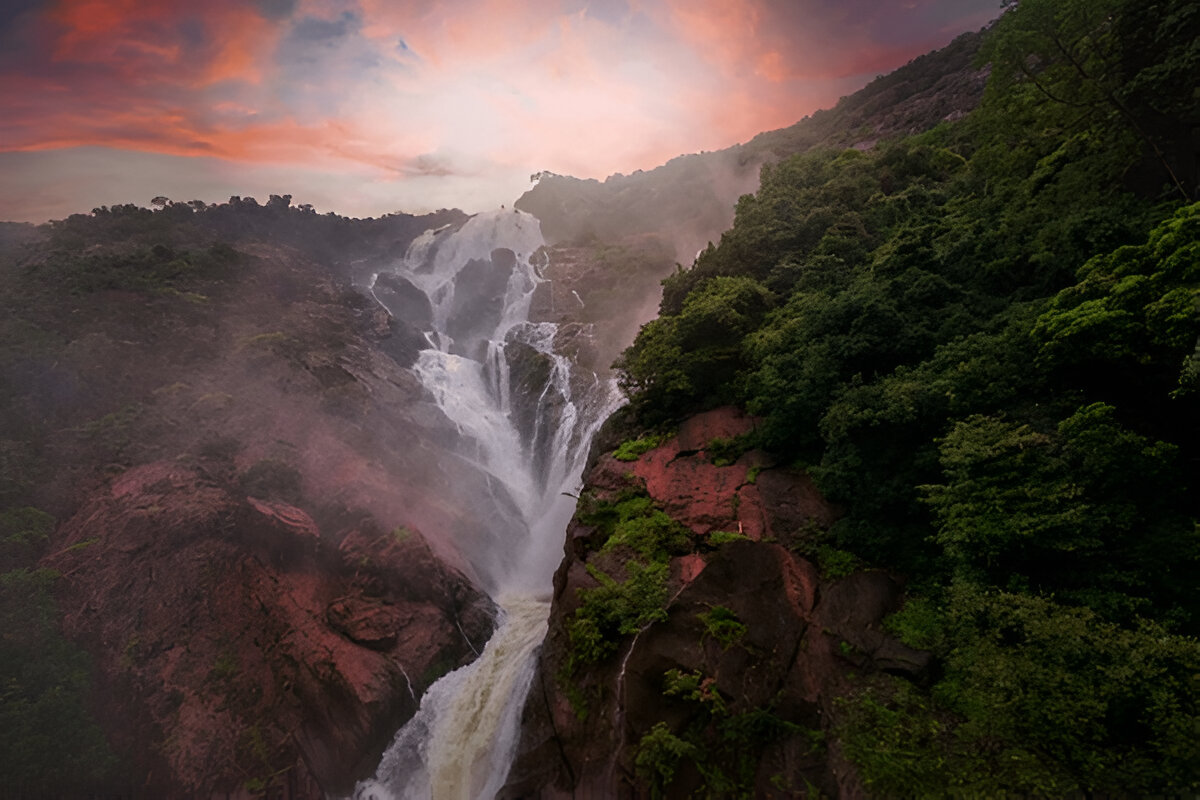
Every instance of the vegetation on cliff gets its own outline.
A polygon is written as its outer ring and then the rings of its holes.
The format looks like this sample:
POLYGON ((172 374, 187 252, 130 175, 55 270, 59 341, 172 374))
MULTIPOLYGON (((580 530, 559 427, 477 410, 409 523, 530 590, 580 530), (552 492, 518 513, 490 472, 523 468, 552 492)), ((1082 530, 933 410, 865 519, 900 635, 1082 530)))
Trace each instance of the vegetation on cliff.
POLYGON ((660 318, 647 325, 619 361, 624 387, 643 426, 667 426, 695 411, 731 402, 765 418, 756 443, 804 467, 846 515, 833 530, 837 547, 910 576, 911 599, 890 624, 905 640, 940 657, 941 677, 929 688, 895 682, 846 699, 852 712, 839 737, 872 792, 889 795, 960 793, 1195 792, 1200 785, 1195 746, 1200 730, 1200 608, 1193 587, 1200 561, 1200 427, 1200 204, 1191 203, 1200 184, 1194 136, 1200 114, 1190 77, 1200 65, 1200 10, 1181 0, 1157 3, 1021 0, 988 32, 980 58, 992 67, 984 104, 966 118, 873 149, 812 151, 763 170, 760 192, 740 199, 733 229, 665 283, 660 318))
MULTIPOLYGON (((261 205, 246 197, 213 206, 156 199, 154 210, 128 205, 100 208, 41 226, 0 224, 0 772, 12 797, 130 796, 138 785, 153 795, 206 795, 201 786, 264 788, 295 777, 302 757, 322 781, 348 781, 357 761, 375 757, 413 691, 397 667, 379 686, 370 722, 331 723, 301 754, 289 714, 330 713, 327 691, 338 691, 338 709, 366 707, 346 694, 328 653, 320 655, 329 678, 307 699, 289 670, 304 672, 311 657, 263 635, 277 621, 311 641, 350 643, 345 663, 386 665, 388 641, 364 629, 363 619, 409 602, 385 595, 403 581, 372 574, 420 554, 428 562, 405 590, 436 597, 458 586, 415 538, 401 559, 371 512, 305 463, 311 437, 324 428, 330 441, 373 452, 369 460, 396 473, 395 460, 420 451, 419 436, 409 436, 401 448, 345 432, 385 405, 395 426, 414 392, 389 354, 401 330, 351 287, 348 260, 391 257, 427 228, 464 220, 461 212, 354 220, 293 206, 285 195, 261 205), (275 540, 255 503, 310 510, 322 530, 322 561, 291 572, 279 559, 307 554, 305 539, 275 540), (105 485, 150 464, 177 466, 142 505, 109 496, 105 485), (273 584, 264 601, 244 602, 245 563, 259 564, 273 584), (297 613, 288 580, 339 594, 319 600, 312 613, 297 613), (146 515, 154 519, 142 544, 132 543, 132 531, 146 515), (185 650, 192 661, 163 669, 161 658, 185 650), (352 754, 321 763, 321 747, 352 754), (112 508, 103 515, 78 519, 81 508, 112 508), (200 713, 185 707, 196 697, 210 705, 200 713), (226 613, 205 614, 221 600, 232 603, 226 613), (189 574, 186 564, 209 565, 189 574)), ((449 648, 429 658, 456 665, 460 654, 449 648)), ((420 692, 419 661, 406 659, 420 692)), ((457 643, 462 637, 448 618, 443 625, 457 643)), ((420 597, 411 608, 427 613, 420 597)))

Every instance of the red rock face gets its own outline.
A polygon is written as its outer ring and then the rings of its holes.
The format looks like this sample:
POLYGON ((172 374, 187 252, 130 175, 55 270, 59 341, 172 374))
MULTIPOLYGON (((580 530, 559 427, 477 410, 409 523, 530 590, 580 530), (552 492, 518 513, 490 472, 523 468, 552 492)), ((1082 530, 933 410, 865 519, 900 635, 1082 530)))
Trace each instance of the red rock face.
MULTIPOLYGON (((569 624, 579 604, 578 590, 598 586, 587 565, 613 573, 614 553, 603 551, 603 535, 575 521, 568 531, 567 558, 557 575, 549 633, 540 657, 538 682, 524 713, 522 747, 502 797, 645 797, 650 789, 634 760, 642 737, 661 722, 674 734, 683 735, 696 707, 664 693, 666 674, 672 670, 701 675, 700 696, 720 700, 731 715, 766 712, 797 727, 800 732, 779 736, 742 755, 753 768, 751 794, 761 797, 810 797, 811 787, 830 797, 863 796, 853 768, 841 759, 831 733, 841 712, 836 700, 860 679, 883 670, 913 674, 927 669, 929 656, 906 647, 882 631, 880 621, 898 606, 902 586, 886 573, 869 570, 838 579, 822 577, 815 565, 793 551, 838 517, 805 474, 771 466, 762 453, 747 453, 731 466, 715 466, 706 453, 713 438, 730 438, 749 431, 755 422, 732 409, 720 409, 688 420, 673 439, 629 463, 603 455, 587 476, 585 490, 610 501, 631 487, 645 489, 656 505, 697 534, 696 552, 671 558, 666 619, 618 641, 616 655, 571 674, 569 624), (710 615, 718 608, 740 623, 741 632, 721 642, 710 615), (749 538, 717 546, 704 540, 715 531, 741 532, 749 538), (829 748, 812 747, 813 736, 826 736, 829 748)), ((694 761, 681 758, 667 796, 690 796, 710 789, 694 761)))
POLYGON ((717 467, 710 453, 710 444, 719 439, 731 439, 754 430, 755 420, 728 406, 692 417, 681 425, 678 434, 633 462, 621 462, 609 455, 602 456, 588 481, 601 489, 619 488, 633 481, 641 485, 660 508, 699 535, 720 531, 740 533, 753 540, 785 538, 809 522, 825 528, 836 519, 836 511, 824 500, 806 475, 771 468, 765 453, 749 451, 732 464, 717 467))
POLYGON ((289 799, 349 791, 354 779, 370 769, 398 724, 415 710, 417 696, 439 674, 473 657, 473 650, 490 632, 489 604, 461 576, 442 565, 415 531, 397 535, 361 528, 352 532, 323 531, 306 511, 285 503, 242 496, 178 463, 159 462, 132 469, 92 496, 58 531, 57 551, 44 562, 63 573, 59 598, 66 634, 84 644, 96 659, 101 698, 98 716, 117 749, 131 755, 131 785, 148 797, 209 797, 273 786, 289 799))

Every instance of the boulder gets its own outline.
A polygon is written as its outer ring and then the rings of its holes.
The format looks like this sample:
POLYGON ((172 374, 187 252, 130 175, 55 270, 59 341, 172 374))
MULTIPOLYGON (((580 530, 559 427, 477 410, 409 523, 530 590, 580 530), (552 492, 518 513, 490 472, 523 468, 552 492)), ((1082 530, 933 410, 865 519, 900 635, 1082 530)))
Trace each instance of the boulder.
POLYGON ((417 330, 428 330, 432 328, 432 306, 425 292, 403 276, 388 272, 382 272, 376 277, 372 290, 376 298, 394 318, 417 330))

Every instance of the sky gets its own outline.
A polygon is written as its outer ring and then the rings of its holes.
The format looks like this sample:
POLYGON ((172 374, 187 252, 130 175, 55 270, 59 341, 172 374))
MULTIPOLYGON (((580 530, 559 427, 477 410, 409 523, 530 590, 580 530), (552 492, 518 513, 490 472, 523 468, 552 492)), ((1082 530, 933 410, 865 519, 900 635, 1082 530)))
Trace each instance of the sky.
POLYGON ((720 149, 791 124, 914 58, 999 15, 998 0, 386 0, 0 0, 0 220, 39 222, 122 202, 148 206, 154 196, 219 203, 234 195, 292 194, 295 202, 355 217, 456 207, 473 212, 511 202, 530 187, 530 174, 544 170, 594 179, 654 167, 679 154, 720 149))

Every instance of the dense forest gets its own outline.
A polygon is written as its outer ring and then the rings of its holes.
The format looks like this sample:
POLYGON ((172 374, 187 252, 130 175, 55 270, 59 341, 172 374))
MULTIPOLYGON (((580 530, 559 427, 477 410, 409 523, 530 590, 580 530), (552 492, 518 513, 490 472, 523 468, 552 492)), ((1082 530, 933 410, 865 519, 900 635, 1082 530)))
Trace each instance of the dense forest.
POLYGON ((838 739, 871 793, 886 796, 983 795, 1174 794, 1200 791, 1200 606, 1195 589, 1200 559, 1200 210, 1198 190, 1200 7, 1185 0, 1021 0, 992 25, 978 59, 992 68, 982 107, 965 118, 866 150, 815 150, 763 169, 759 193, 740 198, 733 229, 665 282, 660 317, 644 327, 617 364, 638 426, 665 431, 696 411, 732 402, 762 419, 738 447, 762 447, 807 471, 844 514, 829 532, 814 531, 805 547, 828 570, 879 567, 905 575, 909 600, 886 624, 909 645, 934 652, 939 667, 928 685, 874 681, 843 701, 848 713, 838 739))

